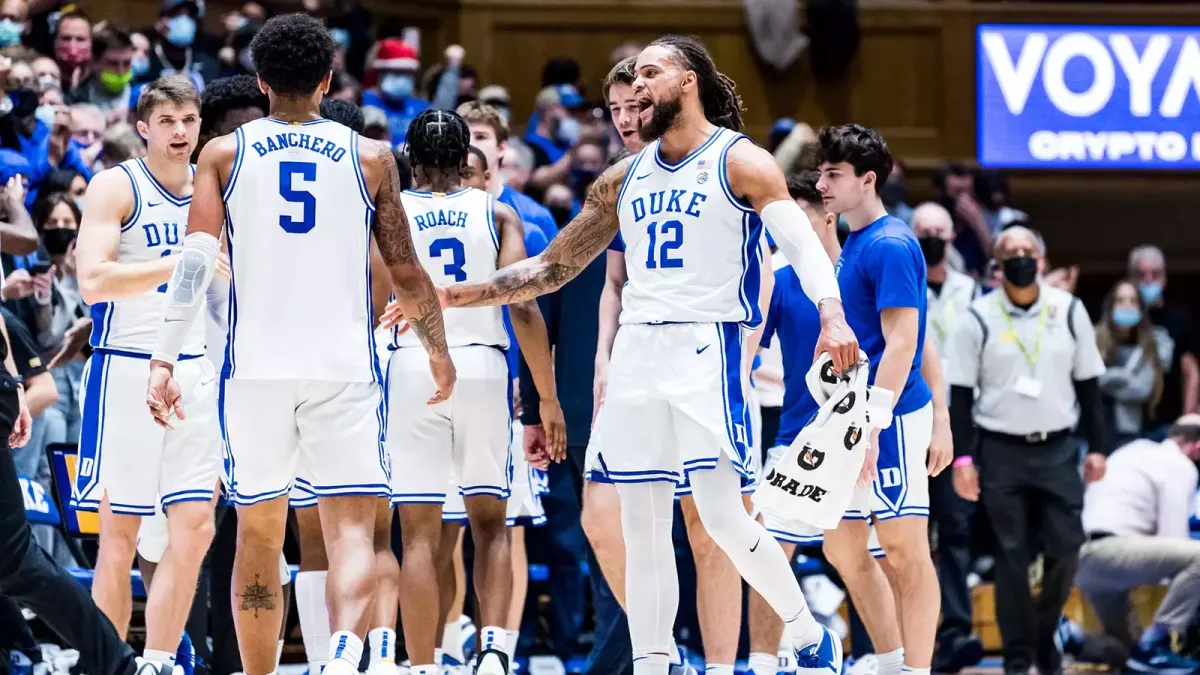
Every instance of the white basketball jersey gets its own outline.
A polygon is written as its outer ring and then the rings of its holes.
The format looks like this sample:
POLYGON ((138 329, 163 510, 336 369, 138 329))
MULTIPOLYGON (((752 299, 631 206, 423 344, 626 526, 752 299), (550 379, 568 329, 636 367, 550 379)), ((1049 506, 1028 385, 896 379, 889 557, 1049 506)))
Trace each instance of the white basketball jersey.
POLYGON ((352 382, 381 381, 375 352, 369 258, 369 248, 374 207, 359 164, 358 134, 340 124, 324 119, 293 125, 269 117, 247 123, 236 131, 237 155, 224 193, 228 245, 233 271, 230 287, 228 332, 224 377, 240 379, 291 379, 352 382))
MULTIPOLYGON (((413 242, 420 260, 435 285, 446 286, 456 283, 483 281, 496 271, 500 240, 494 217, 495 198, 488 193, 468 187, 449 193, 406 191, 400 197, 410 224, 413 242)), ((444 309, 445 331, 448 347, 475 345, 508 347, 508 339, 502 317, 502 306, 444 309)), ((421 346, 418 338, 411 330, 394 337, 393 344, 398 347, 421 346)))
POLYGON ((653 142, 634 157, 617 199, 621 238, 624 242, 628 282, 622 295, 621 323, 702 322, 741 322, 752 328, 762 322, 759 307, 761 221, 753 209, 736 198, 730 189, 725 169, 727 149, 744 136, 720 127, 707 141, 677 164, 670 164, 659 155, 659 141, 653 142))
MULTIPOLYGON (((134 196, 134 211, 122 225, 116 261, 122 264, 149 262, 178 251, 187 232, 187 219, 191 197, 178 197, 170 193, 151 174, 141 158, 123 162, 113 169, 124 172, 130 181, 134 196)), ((97 303, 91 306, 93 325, 90 341, 93 348, 105 348, 147 354, 153 352, 165 312, 167 283, 150 291, 121 300, 97 303)), ((185 339, 181 356, 205 355, 205 324, 199 320, 194 322, 185 339)))

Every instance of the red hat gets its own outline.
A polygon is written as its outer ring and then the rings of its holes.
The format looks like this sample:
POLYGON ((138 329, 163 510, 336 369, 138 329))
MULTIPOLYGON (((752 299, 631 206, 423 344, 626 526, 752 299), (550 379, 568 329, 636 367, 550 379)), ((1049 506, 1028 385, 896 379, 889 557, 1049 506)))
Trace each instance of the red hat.
POLYGON ((408 44, 398 38, 389 38, 380 41, 375 58, 371 65, 373 69, 390 70, 410 70, 415 71, 419 69, 419 63, 416 51, 408 44))

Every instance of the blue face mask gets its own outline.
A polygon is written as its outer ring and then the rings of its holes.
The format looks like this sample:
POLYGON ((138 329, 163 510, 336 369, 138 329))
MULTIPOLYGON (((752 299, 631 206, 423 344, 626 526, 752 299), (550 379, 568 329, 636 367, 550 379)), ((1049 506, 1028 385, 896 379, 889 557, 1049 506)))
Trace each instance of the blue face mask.
POLYGON ((331 37, 336 44, 344 49, 349 49, 351 38, 348 30, 341 28, 332 28, 330 31, 331 37))
POLYGON ((1112 310, 1112 320, 1115 325, 1122 328, 1131 328, 1139 324, 1141 319, 1140 309, 1136 307, 1114 307, 1112 310))
POLYGON ((16 45, 20 43, 23 30, 23 25, 9 19, 4 19, 0 21, 0 48, 16 45))
POLYGON ((150 65, 148 57, 140 57, 132 60, 131 65, 131 71, 135 80, 144 76, 150 70, 150 65))
POLYGON ((193 44, 196 32, 196 21, 186 14, 182 14, 174 17, 168 21, 166 38, 169 43, 178 48, 185 48, 189 47, 193 44))
POLYGON ((563 145, 573 146, 579 138, 580 132, 580 123, 574 118, 569 117, 559 120, 556 130, 556 140, 563 145))
POLYGON ((1159 282, 1145 282, 1138 284, 1139 292, 1144 302, 1148 305, 1152 305, 1158 302, 1162 295, 1163 291, 1163 284, 1159 282))
POLYGON ((414 78, 412 75, 395 73, 388 73, 381 78, 379 87, 382 94, 386 97, 395 100, 403 99, 412 96, 414 89, 414 78))
POLYGON ((49 129, 53 129, 54 125, 56 111, 54 105, 42 105, 37 108, 35 114, 36 118, 41 122, 49 129))

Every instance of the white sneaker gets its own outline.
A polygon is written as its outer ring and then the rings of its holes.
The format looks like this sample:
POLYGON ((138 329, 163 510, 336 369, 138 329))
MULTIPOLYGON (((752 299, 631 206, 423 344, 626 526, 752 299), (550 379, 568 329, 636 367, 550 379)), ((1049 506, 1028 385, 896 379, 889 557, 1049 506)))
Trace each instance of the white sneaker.
POLYGON ((878 660, 876 654, 867 654, 858 659, 852 661, 845 667, 845 675, 877 675, 878 671, 878 660))
POLYGON ((369 667, 366 675, 400 675, 400 667, 395 663, 390 661, 386 662, 381 661, 369 667))

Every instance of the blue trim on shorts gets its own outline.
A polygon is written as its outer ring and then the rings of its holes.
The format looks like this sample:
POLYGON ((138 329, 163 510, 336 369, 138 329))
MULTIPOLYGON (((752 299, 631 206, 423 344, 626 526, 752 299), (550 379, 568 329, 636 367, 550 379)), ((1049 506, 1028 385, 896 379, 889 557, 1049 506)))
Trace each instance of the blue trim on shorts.
POLYGON ((164 510, 168 506, 176 503, 194 501, 211 501, 213 497, 213 490, 194 490, 184 490, 166 494, 160 498, 160 502, 164 510))
MULTIPOLYGON (((343 496, 367 496, 390 497, 391 493, 390 485, 380 484, 353 484, 334 486, 319 486, 300 478, 296 478, 294 482, 303 491, 314 494, 317 498, 343 496)), ((290 488, 286 491, 290 493, 290 488)))
POLYGON ((444 504, 447 496, 446 493, 391 493, 390 498, 392 505, 403 504, 444 504))
POLYGON ((510 489, 499 486, 485 485, 480 485, 476 486, 460 486, 460 491, 464 498, 487 495, 495 497, 502 500, 508 499, 511 493, 510 489))
POLYGON ((232 503, 238 506, 246 506, 260 503, 272 500, 282 496, 286 496, 290 491, 290 486, 285 488, 251 495, 242 495, 234 488, 229 499, 232 503))
MULTIPOLYGON (((153 516, 156 512, 156 506, 152 504, 148 506, 117 503, 113 503, 110 499, 110 508, 114 514, 144 516, 153 516)), ((71 506, 78 511, 93 512, 98 512, 100 508, 100 501, 96 500, 85 500, 76 502, 72 499, 71 506)))
POLYGON ((77 451, 76 477, 70 502, 75 507, 93 501, 98 510, 99 500, 88 500, 89 495, 96 487, 100 480, 100 476, 107 383, 111 356, 102 352, 94 352, 90 358, 82 386, 84 401, 81 417, 81 435, 77 451), (89 460, 93 466, 89 476, 84 476, 82 472, 83 464, 89 460))
POLYGON ((745 478, 752 479, 749 460, 748 439, 751 432, 747 413, 741 369, 742 357, 742 327, 736 323, 721 323, 716 325, 721 348, 722 386, 722 397, 727 435, 736 457, 731 457, 735 469, 745 478))

